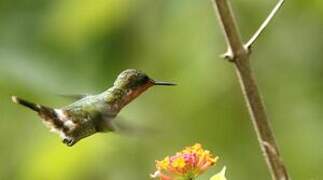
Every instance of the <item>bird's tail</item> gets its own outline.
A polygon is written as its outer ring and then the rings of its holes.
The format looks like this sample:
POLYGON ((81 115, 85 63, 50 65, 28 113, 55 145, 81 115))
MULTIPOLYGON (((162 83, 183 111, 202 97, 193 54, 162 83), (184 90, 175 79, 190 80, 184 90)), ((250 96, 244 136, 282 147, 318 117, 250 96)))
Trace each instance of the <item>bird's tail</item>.
POLYGON ((31 102, 15 96, 12 96, 12 100, 14 103, 22 105, 31 109, 34 111, 36 111, 43 120, 52 124, 55 128, 60 129, 64 127, 64 125, 62 121, 59 118, 55 109, 42 105, 34 103, 31 102))
POLYGON ((51 121, 59 119, 57 117, 57 115, 54 109, 46 106, 34 103, 23 99, 16 96, 12 96, 12 100, 14 103, 22 105, 29 108, 34 111, 38 112, 39 115, 46 120, 48 120, 50 119, 51 121))
POLYGON ((12 96, 12 100, 14 103, 22 105, 31 109, 37 112, 40 112, 43 108, 44 110, 44 106, 40 105, 41 104, 36 104, 26 100, 20 98, 16 96, 12 96))

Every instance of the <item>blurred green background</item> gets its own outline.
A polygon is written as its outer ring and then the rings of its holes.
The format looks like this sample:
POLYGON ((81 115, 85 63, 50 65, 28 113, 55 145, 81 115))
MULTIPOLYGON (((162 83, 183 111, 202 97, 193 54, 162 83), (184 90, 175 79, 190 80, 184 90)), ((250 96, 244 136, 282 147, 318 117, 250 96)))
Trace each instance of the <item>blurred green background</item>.
MULTIPOLYGON (((228 180, 249 180, 270 179, 255 136, 239 87, 232 65, 218 56, 226 50, 225 42, 210 0, 188 0, 182 1, 164 0, 57 0, 0 0, 0 180, 69 180, 73 179, 136 180, 149 179, 149 174, 154 171, 154 161, 180 150, 185 146, 199 142, 220 157, 219 163, 200 178, 206 179, 226 165, 228 180), (177 87, 154 87, 124 109, 121 113, 122 118, 147 126, 154 126, 159 129, 157 133, 143 137, 130 137, 113 134, 97 134, 81 141, 71 148, 64 146, 57 135, 48 132, 36 114, 11 102, 10 95, 17 95, 36 102, 55 107, 66 105, 72 101, 57 96, 57 94, 96 93, 104 90, 111 86, 118 73, 127 68, 140 69, 156 79, 178 82, 177 87)), ((296 180, 318 180, 323 178, 323 143, 322 138, 323 130, 323 81, 323 50, 323 1, 289 0, 257 42, 252 55, 252 62, 283 157, 291 176, 296 180)), ((252 34, 274 5, 276 1, 238 0, 231 0, 238 20, 243 39, 247 40, 252 34)))

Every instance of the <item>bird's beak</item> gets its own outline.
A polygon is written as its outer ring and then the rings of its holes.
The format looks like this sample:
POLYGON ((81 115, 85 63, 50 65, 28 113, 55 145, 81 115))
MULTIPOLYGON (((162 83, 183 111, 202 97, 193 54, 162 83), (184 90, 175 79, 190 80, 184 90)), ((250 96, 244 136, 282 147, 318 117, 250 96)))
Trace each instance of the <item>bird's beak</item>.
POLYGON ((153 80, 152 83, 153 81, 153 85, 169 86, 174 86, 177 84, 169 82, 157 81, 153 80))

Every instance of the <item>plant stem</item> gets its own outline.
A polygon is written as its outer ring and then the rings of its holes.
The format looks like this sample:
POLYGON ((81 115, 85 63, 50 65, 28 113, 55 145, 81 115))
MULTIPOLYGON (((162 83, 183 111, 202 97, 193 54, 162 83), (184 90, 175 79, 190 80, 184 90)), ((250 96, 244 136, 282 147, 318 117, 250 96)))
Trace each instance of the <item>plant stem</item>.
POLYGON ((282 6, 284 2, 284 0, 279 0, 279 1, 276 5, 272 10, 265 20, 263 22, 258 29, 250 39, 246 44, 245 42, 245 48, 250 49, 259 36, 261 35, 264 30, 268 25, 269 23, 277 13, 282 6))
MULTIPOLYGON (((229 0, 211 0, 214 2, 214 6, 217 10, 219 19, 222 25, 228 46, 228 51, 225 55, 234 65, 238 76, 242 91, 246 101, 249 112, 259 143, 273 180, 287 180, 289 179, 287 171, 280 157, 278 147, 275 141, 273 133, 268 119, 266 114, 264 105, 253 73, 250 64, 250 59, 249 57, 250 53, 241 40, 239 31, 236 25, 234 16, 232 12, 229 0)), ((248 47, 249 48, 267 25, 272 17, 278 10, 281 5, 275 7, 275 9, 277 8, 265 21, 261 27, 260 30, 249 42, 248 47)))

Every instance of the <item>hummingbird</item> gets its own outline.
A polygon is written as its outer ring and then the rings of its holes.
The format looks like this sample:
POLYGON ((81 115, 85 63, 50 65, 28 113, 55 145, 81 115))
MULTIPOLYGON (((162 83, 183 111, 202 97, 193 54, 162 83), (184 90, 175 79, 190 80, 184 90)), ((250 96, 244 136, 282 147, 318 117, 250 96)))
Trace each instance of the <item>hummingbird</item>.
POLYGON ((62 139, 62 142, 68 146, 72 146, 82 139, 100 132, 111 132, 116 131, 117 128, 114 120, 123 107, 124 107, 140 95, 150 87, 159 85, 164 86, 172 86, 177 84, 168 82, 158 81, 152 79, 146 74, 138 70, 132 69, 127 69, 120 73, 116 79, 112 87, 101 93, 96 95, 86 95, 77 100, 69 105, 59 108, 53 108, 28 101, 13 95, 12 100, 13 102, 29 108, 34 111, 36 111, 41 118, 43 123, 53 132, 58 133, 62 139))

